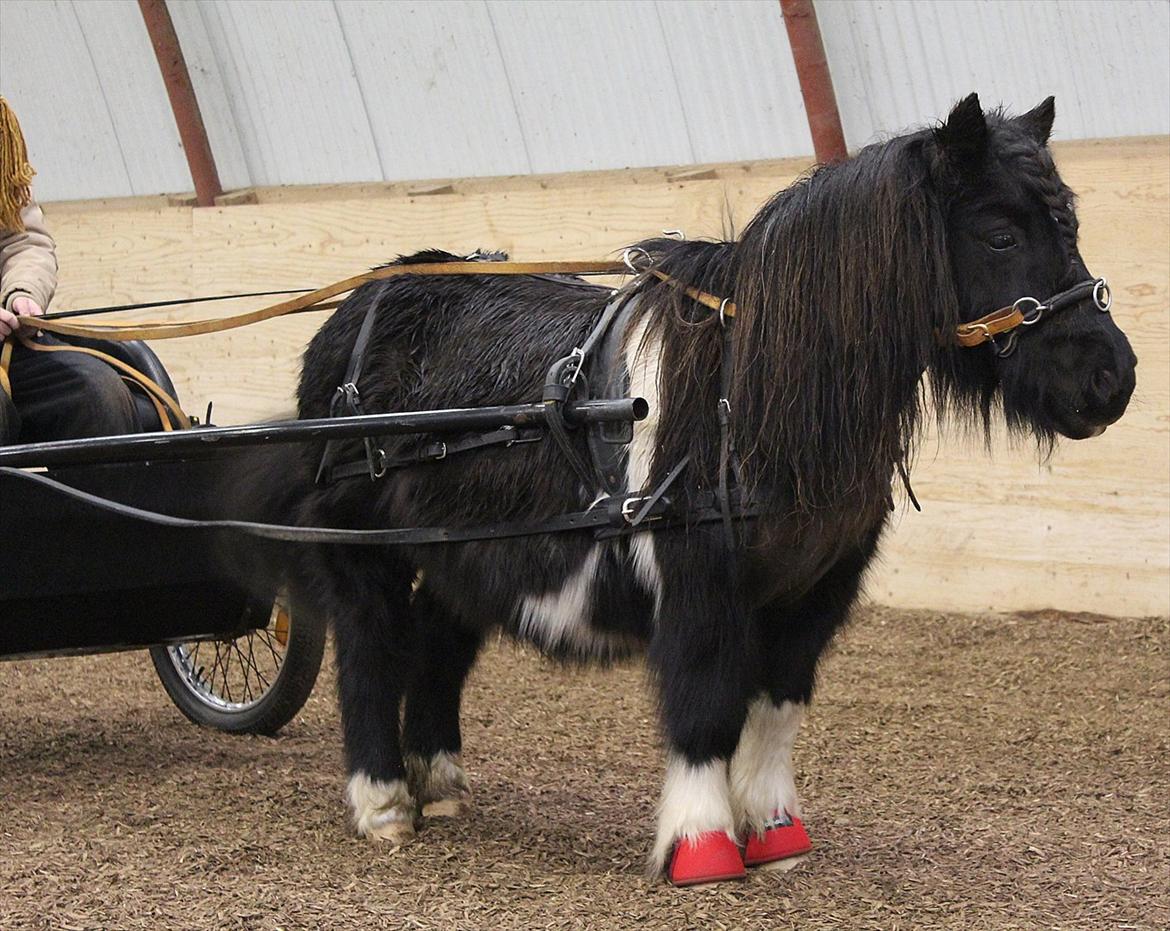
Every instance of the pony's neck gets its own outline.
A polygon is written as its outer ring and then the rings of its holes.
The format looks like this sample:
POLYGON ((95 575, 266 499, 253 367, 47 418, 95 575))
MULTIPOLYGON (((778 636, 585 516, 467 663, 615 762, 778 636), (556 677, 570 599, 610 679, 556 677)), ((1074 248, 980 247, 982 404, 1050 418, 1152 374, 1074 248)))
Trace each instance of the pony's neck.
POLYGON ((859 497, 887 496, 893 467, 913 443, 921 413, 920 380, 933 355, 935 303, 950 285, 942 217, 916 179, 897 140, 863 156, 823 170, 778 195, 754 218, 734 248, 730 283, 737 306, 733 400, 739 442, 752 483, 792 495, 801 511, 853 506, 859 497))

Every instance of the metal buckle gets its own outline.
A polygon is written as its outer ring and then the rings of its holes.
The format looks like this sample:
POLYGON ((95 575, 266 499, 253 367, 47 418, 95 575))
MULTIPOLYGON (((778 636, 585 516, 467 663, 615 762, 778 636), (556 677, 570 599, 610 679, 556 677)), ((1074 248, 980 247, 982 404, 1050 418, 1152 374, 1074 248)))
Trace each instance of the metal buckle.
POLYGON ((582 370, 585 357, 584 350, 580 347, 574 347, 570 353, 568 358, 572 365, 572 371, 567 380, 568 386, 575 386, 582 370))
POLYGON ((356 385, 352 382, 348 382, 339 386, 338 385, 335 394, 349 406, 351 410, 357 410, 360 399, 360 392, 356 385))
POLYGON ((960 325, 963 332, 961 335, 966 336, 977 332, 982 331, 984 337, 984 341, 993 341, 993 337, 987 324, 983 323, 978 323, 973 322, 960 325))
POLYGON ((625 499, 622 504, 620 512, 622 517, 627 524, 632 524, 634 515, 639 505, 648 500, 650 496, 639 496, 625 499))
POLYGON ((1095 281, 1092 293, 1092 298, 1098 311, 1104 313, 1108 313, 1112 304, 1112 294, 1106 278, 1102 277, 1095 281))
POLYGON ((438 445, 441 447, 441 452, 436 456, 432 457, 432 461, 440 461, 446 458, 448 454, 448 448, 445 441, 439 441, 438 445))
POLYGON ((726 297, 721 300, 718 311, 719 313, 720 326, 725 328, 727 324, 726 309, 727 306, 731 301, 730 297, 726 297))

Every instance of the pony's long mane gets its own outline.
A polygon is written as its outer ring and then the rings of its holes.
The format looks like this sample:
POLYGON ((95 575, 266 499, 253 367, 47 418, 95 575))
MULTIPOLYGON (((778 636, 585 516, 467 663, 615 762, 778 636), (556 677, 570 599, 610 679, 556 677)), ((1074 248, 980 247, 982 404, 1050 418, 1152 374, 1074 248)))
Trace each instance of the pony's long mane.
MULTIPOLYGON (((819 169, 772 198, 734 243, 702 243, 653 240, 641 244, 667 274, 712 294, 732 296, 736 304, 731 399, 735 439, 750 486, 783 491, 799 513, 837 506, 856 495, 888 494, 891 470, 910 450, 922 409, 921 374, 939 359, 937 334, 957 323, 955 290, 946 245, 945 218, 932 188, 922 148, 930 134, 918 133, 865 149, 853 159, 819 169)), ((721 343, 717 317, 668 285, 651 289, 654 325, 664 338, 663 435, 692 437, 688 450, 708 482, 715 476, 717 451, 711 448, 721 343), (700 411, 703 429, 695 430, 694 411, 700 411)))

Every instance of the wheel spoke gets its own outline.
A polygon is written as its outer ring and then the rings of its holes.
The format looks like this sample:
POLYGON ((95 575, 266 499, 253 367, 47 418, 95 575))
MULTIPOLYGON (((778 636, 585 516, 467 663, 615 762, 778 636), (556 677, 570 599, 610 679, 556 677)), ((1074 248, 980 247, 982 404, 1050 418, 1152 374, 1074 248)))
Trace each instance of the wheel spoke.
POLYGON ((233 640, 190 641, 166 648, 168 655, 188 688, 200 701, 220 711, 235 712, 250 707, 260 700, 274 687, 282 671, 287 651, 287 644, 282 644, 274 637, 273 630, 282 607, 274 602, 266 627, 252 630, 233 640))

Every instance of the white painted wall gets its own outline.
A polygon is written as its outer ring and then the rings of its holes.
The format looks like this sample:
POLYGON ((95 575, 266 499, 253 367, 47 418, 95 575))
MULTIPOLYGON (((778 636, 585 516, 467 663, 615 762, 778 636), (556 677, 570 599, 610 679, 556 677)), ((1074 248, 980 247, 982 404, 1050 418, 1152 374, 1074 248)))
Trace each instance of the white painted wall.
MULTIPOLYGON (((810 154, 812 148, 778 0, 169 0, 225 187, 519 174, 757 159, 810 154)), ((1058 139, 1170 133, 1170 3, 1160 0, 818 0, 817 7, 850 147, 941 117, 951 103, 971 90, 1020 112, 1050 93, 1057 95, 1058 139)), ((0 0, 0 90, 16 107, 29 141, 39 197, 46 200, 187 191, 192 186, 158 69, 135 0, 0 0)))

